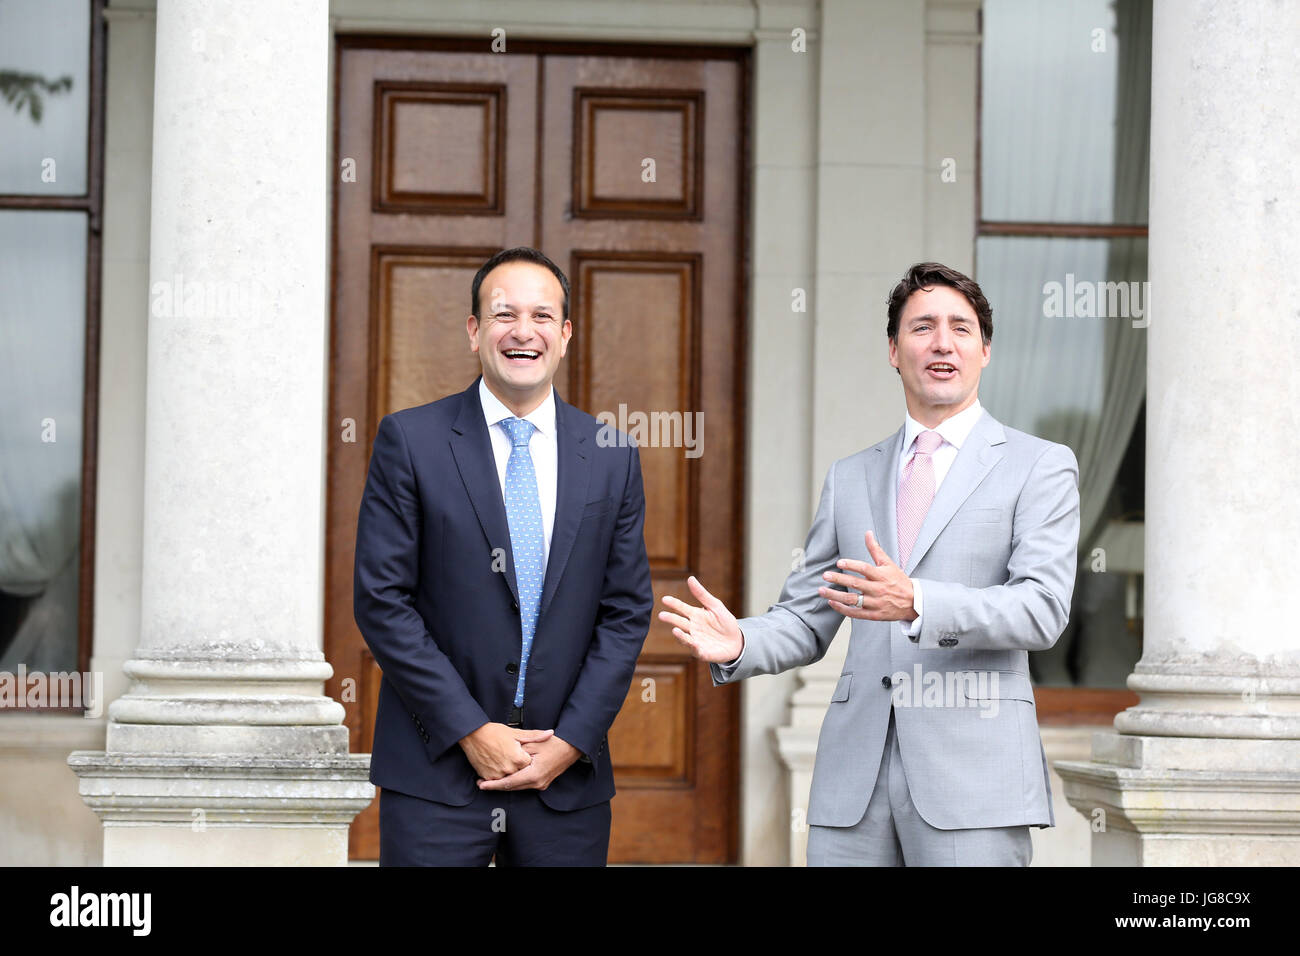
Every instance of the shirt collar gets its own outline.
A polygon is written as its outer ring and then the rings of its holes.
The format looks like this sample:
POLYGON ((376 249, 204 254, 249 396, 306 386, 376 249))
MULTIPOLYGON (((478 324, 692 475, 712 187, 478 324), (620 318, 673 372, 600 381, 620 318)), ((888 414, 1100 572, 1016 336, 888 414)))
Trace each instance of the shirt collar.
MULTIPOLYGON (((556 408, 554 398, 554 388, 552 387, 541 404, 522 418, 532 423, 543 435, 554 436, 556 428, 556 408)), ((517 417, 488 388, 484 380, 479 378, 479 396, 487 426, 490 428, 505 419, 517 417)))
MULTIPOLYGON (((977 398, 970 406, 959 413, 946 419, 934 429, 944 440, 959 450, 982 414, 982 406, 977 398)), ((911 450, 915 439, 919 433, 928 429, 909 414, 906 414, 903 447, 904 456, 911 450)))

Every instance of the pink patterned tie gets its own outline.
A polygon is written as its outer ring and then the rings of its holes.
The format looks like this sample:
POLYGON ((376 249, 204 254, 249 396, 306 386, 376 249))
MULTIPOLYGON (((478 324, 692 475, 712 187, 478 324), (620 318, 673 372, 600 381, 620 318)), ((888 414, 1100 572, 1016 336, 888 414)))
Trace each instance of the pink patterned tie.
POLYGON ((915 440, 916 451, 910 462, 906 465, 900 485, 896 512, 900 555, 899 566, 905 567, 924 519, 934 497, 935 487, 932 453, 942 445, 943 439, 936 431, 921 431, 915 440))

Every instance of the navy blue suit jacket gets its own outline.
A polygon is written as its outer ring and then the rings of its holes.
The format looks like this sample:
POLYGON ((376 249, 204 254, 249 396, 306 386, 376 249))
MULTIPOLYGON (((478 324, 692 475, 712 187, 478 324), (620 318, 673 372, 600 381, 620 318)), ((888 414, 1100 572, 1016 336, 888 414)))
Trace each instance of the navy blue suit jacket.
MULTIPOLYGON (((461 394, 384 416, 375 438, 356 534, 353 614, 382 672, 370 775, 375 785, 451 805, 467 805, 475 795, 477 775, 457 741, 487 722, 506 722, 513 704, 522 645, 518 595, 506 512, 476 382, 461 394)), ((609 800, 615 791, 606 734, 626 697, 654 604, 643 534, 644 493, 637 445, 597 441, 599 422, 555 396, 558 462, 556 513, 537 626, 526 675, 524 726, 551 730, 586 755, 554 780, 540 798, 554 810, 575 810, 609 800)))

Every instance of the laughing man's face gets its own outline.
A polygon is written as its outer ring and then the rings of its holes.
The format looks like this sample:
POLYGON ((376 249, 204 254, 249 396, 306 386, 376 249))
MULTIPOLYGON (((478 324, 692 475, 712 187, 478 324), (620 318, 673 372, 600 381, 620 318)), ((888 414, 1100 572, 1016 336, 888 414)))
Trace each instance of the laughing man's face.
POLYGON ((471 350, 479 355, 485 382, 494 395, 518 414, 525 414, 545 399, 572 333, 571 321, 563 318, 564 294, 558 279, 549 269, 531 262, 513 261, 498 266, 485 276, 480 288, 479 317, 470 316, 467 323, 471 350))

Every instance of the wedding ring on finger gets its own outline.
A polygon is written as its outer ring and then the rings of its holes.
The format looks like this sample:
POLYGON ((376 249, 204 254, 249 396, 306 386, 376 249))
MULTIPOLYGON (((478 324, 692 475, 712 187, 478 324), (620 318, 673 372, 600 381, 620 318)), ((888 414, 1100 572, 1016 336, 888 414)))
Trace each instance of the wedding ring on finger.
POLYGON ((860 592, 856 602, 854 606, 859 609, 863 608, 864 604, 864 600, 865 594, 860 592))

